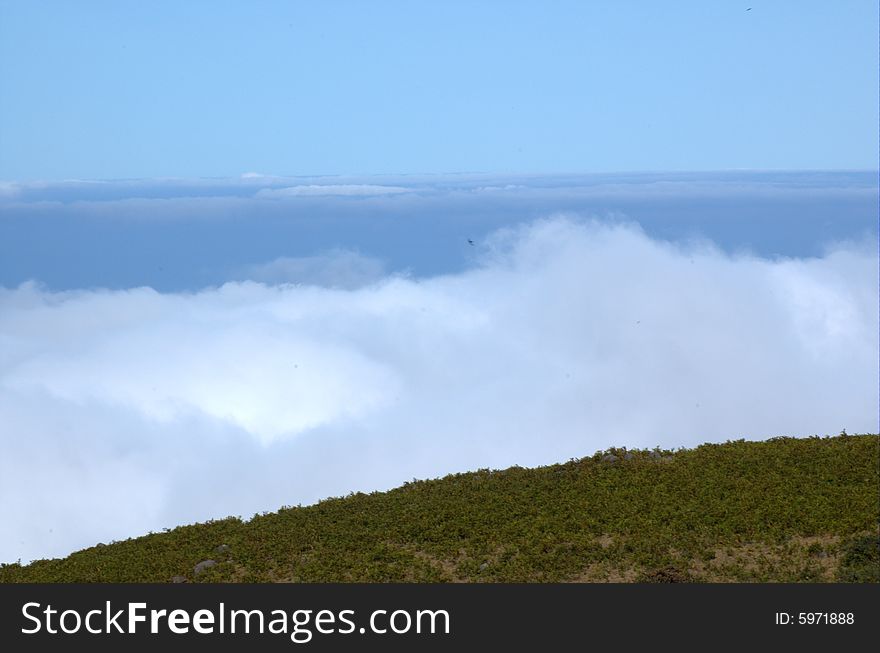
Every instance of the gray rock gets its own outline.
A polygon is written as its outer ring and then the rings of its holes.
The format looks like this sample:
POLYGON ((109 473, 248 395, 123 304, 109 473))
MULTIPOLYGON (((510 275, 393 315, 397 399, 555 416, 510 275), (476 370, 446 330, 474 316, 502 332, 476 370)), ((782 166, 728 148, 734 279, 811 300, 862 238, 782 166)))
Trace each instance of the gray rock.
POLYGON ((223 553, 227 553, 230 551, 230 547, 226 544, 221 544, 214 549, 215 553, 221 554, 223 553))
POLYGON ((630 452, 628 452, 624 455, 624 459, 627 460, 631 460, 636 456, 630 452))
POLYGON ((481 572, 487 569, 489 565, 489 563, 487 562, 483 562, 479 567, 479 569, 481 572))
POLYGON ((209 559, 200 562, 195 565, 194 570, 194 574, 197 575, 209 568, 213 567, 217 564, 215 560, 209 559))
POLYGON ((171 582, 176 584, 177 583, 187 583, 188 581, 185 576, 176 575, 172 577, 171 582))
POLYGON ((613 463, 618 461, 618 457, 616 455, 612 454, 607 454, 601 457, 603 462, 613 463))
POLYGON ((657 451, 650 451, 648 455, 649 455, 650 458, 655 459, 659 459, 661 458, 661 454, 657 451))

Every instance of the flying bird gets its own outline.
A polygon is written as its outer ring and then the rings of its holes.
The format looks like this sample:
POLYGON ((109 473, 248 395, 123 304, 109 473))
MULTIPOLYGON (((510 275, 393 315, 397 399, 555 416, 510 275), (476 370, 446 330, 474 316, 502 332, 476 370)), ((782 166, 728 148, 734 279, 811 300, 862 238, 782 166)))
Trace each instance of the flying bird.
POLYGON ((474 246, 474 242, 470 239, 467 239, 467 242, 470 244, 468 245, 474 246))

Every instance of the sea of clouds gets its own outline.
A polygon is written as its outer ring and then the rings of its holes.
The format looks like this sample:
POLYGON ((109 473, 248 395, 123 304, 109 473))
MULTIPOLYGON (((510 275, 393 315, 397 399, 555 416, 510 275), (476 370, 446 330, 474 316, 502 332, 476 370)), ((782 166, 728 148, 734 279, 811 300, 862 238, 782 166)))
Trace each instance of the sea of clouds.
POLYGON ((317 257, 280 259, 239 271, 242 280, 191 292, 161 293, 149 288, 50 291, 33 282, 0 290, 0 491, 0 506, 0 562, 66 555, 71 550, 198 520, 259 512, 356 491, 390 488, 404 481, 485 467, 532 466, 585 456, 607 447, 677 447, 742 438, 878 431, 878 242, 839 243, 817 258, 767 258, 723 252, 708 242, 672 243, 648 237, 638 226, 558 216, 496 231, 473 245, 473 264, 464 271, 422 278, 395 275, 364 254, 338 250, 317 257), (283 283, 288 278, 311 279, 309 283, 283 283))

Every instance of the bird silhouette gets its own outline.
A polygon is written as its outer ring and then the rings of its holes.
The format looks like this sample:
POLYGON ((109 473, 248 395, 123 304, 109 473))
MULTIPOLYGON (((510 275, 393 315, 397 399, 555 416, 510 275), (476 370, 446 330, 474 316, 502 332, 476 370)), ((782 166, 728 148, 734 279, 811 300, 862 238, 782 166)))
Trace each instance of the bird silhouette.
POLYGON ((470 244, 468 245, 474 246, 474 242, 470 239, 467 239, 467 242, 470 244))

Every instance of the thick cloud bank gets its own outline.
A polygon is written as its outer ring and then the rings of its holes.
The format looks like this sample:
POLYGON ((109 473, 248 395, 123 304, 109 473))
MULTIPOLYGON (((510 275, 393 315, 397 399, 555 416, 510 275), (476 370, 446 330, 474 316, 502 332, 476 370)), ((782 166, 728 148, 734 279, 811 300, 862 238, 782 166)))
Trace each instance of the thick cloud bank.
MULTIPOLYGON (((683 446, 732 438, 876 431, 878 411, 878 284, 876 244, 839 246, 818 259, 773 260, 727 256, 707 244, 684 246, 651 240, 636 227, 580 222, 559 218, 499 232, 473 248, 478 265, 464 273, 419 280, 386 276, 365 285, 272 285, 246 280, 191 294, 160 294, 152 290, 47 292, 30 284, 0 292, 0 518, 0 561, 62 555, 77 548, 196 520, 262 511, 357 490, 385 489, 408 479, 484 467, 542 464, 590 454, 607 446, 683 446)), ((264 276, 313 270, 316 261, 276 262, 258 270, 264 276)))

